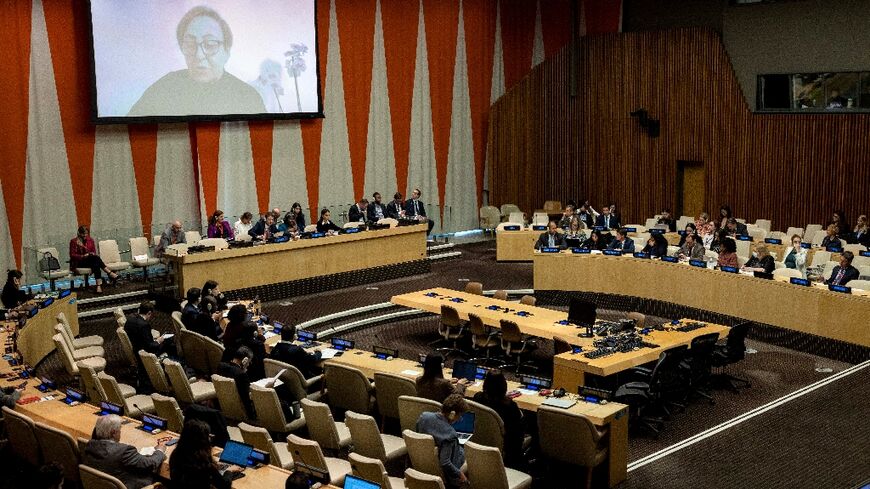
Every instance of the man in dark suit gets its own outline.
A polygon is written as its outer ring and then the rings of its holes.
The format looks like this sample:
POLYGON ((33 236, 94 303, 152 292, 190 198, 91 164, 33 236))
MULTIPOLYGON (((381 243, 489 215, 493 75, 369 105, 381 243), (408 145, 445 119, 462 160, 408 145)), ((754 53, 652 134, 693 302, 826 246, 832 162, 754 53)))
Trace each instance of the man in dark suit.
POLYGON ((252 239, 265 241, 274 236, 279 231, 275 223, 275 217, 271 212, 267 212, 248 232, 252 239))
POLYGON ((858 279, 860 275, 859 271, 854 267, 851 264, 854 258, 854 254, 848 250, 842 253, 840 260, 839 265, 834 267, 830 278, 825 283, 829 285, 847 285, 852 280, 858 279))
POLYGON ((194 329, 197 318, 200 313, 199 306, 201 295, 201 289, 195 287, 188 289, 186 297, 187 302, 182 310, 181 321, 187 329, 194 329))
POLYGON ((289 325, 285 325, 281 332, 281 341, 275 345, 271 351, 270 358, 285 363, 295 366, 302 373, 305 378, 310 378, 319 374, 320 370, 317 365, 321 358, 321 352, 310 353, 306 352, 303 348, 293 343, 296 336, 296 330, 295 326, 289 325))
POLYGON ((365 223, 367 218, 367 213, 368 199, 362 198, 357 203, 350 207, 348 214, 348 222, 356 222, 365 223))
POLYGON ((247 372, 248 368, 253 360, 254 353, 248 348, 243 346, 236 349, 232 355, 230 361, 223 361, 219 363, 216 373, 220 376, 233 379, 236 385, 239 396, 241 401, 250 419, 255 419, 255 414, 252 402, 250 396, 250 388, 251 380, 247 372))
POLYGON ((748 229, 746 225, 739 222, 734 218, 729 218, 727 222, 727 229, 728 235, 733 236, 748 236, 748 229))
POLYGON ((116 415, 108 415, 97 418, 92 439, 86 443, 82 456, 82 463, 108 474, 118 479, 128 488, 139 488, 155 483, 155 473, 164 461, 166 448, 164 441, 158 442, 152 455, 146 456, 140 454, 136 447, 120 443, 121 425, 121 418, 116 415))
POLYGON ((608 205, 602 208, 602 214, 596 219, 595 226, 605 227, 605 229, 618 229, 620 226, 619 218, 611 213, 611 209, 608 205))
POLYGON ((634 252, 635 250, 634 241, 627 237, 627 233, 625 229, 621 228, 616 231, 616 238, 608 245, 608 249, 621 251, 626 252, 634 252))
POLYGON ((427 234, 431 233, 435 222, 428 218, 426 214, 425 204, 420 200, 421 194, 422 196, 420 188, 415 188, 412 193, 411 199, 408 200, 405 205, 405 217, 419 220, 419 221, 428 223, 428 229, 427 234))
POLYGON ((556 230, 559 228, 555 221, 550 221, 548 225, 548 231, 541 234, 535 245, 535 249, 538 250, 545 247, 564 249, 566 246, 564 236, 556 230))
POLYGON ((676 232, 676 221, 672 217, 669 209, 663 209, 657 224, 667 226, 668 231, 672 232, 676 232))
POLYGON ((368 221, 377 223, 381 219, 388 217, 388 211, 387 206, 384 205, 381 200, 382 198, 380 192, 375 192, 373 195, 373 202, 370 202, 367 208, 367 213, 368 221))
POLYGON ((405 212, 404 207, 402 200, 402 194, 397 191, 394 195, 394 200, 390 202, 387 206, 387 217, 395 219, 399 219, 404 216, 405 212))
POLYGON ((145 301, 140 304, 137 313, 128 316, 124 329, 130 340, 134 353, 136 353, 138 359, 138 351, 142 350, 159 356, 160 355, 167 352, 168 345, 165 340, 164 335, 154 339, 151 332, 150 320, 152 319, 155 307, 153 302, 149 301, 145 301))

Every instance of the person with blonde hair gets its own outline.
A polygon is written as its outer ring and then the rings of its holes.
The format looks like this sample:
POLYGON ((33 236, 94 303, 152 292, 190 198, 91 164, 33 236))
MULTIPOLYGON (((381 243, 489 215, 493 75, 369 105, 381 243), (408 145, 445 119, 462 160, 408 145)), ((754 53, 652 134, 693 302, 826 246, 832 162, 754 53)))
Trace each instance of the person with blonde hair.
POLYGON ((772 273, 775 268, 775 263, 773 258, 770 254, 768 248, 762 244, 756 245, 756 247, 752 257, 744 266, 744 270, 756 272, 772 273))

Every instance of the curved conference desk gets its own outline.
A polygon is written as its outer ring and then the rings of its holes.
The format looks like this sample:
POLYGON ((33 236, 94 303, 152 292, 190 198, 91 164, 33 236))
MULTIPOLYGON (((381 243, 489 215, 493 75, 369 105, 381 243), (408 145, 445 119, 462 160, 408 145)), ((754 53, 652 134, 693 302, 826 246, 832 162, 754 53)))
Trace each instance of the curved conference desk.
POLYGON ((39 309, 35 316, 28 318, 23 328, 18 331, 17 347, 27 365, 35 366, 56 349, 54 342, 52 338, 55 333, 54 327, 58 323, 56 318, 59 312, 64 312, 74 336, 79 334, 79 327, 77 309, 77 297, 74 293, 61 299, 55 299, 49 306, 39 309))
POLYGON ((559 253, 534 253, 534 287, 536 291, 579 291, 637 297, 681 305, 865 347, 870 347, 870 329, 867 322, 870 317, 870 297, 833 292, 825 288, 801 286, 777 280, 766 280, 738 273, 732 273, 651 259, 639 259, 629 255, 619 256, 576 254, 566 251, 559 253))

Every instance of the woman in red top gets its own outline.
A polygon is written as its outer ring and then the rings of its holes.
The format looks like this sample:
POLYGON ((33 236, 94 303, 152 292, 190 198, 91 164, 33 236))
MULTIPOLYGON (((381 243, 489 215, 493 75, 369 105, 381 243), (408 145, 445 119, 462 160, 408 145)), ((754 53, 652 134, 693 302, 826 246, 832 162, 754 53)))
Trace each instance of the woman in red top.
POLYGON ((117 279, 118 275, 112 271, 108 269, 102 259, 97 254, 94 240, 90 237, 89 228, 83 225, 78 228, 78 236, 72 239, 69 246, 70 266, 72 269, 81 268, 90 268, 95 279, 97 293, 101 293, 102 278, 101 271, 105 271, 108 277, 113 280, 117 279))

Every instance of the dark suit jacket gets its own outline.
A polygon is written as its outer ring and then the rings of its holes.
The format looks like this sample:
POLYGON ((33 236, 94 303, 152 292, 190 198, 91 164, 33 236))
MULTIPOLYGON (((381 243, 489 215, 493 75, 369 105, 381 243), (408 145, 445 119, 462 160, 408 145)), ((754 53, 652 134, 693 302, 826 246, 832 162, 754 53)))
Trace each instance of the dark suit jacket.
POLYGON ((589 228, 593 227, 595 219, 591 213, 578 213, 577 216, 581 221, 585 223, 585 225, 589 228))
POLYGON ((608 249, 615 250, 634 252, 635 249, 634 242, 631 238, 626 237, 621 244, 616 238, 608 245, 608 249))
POLYGON ((128 489, 137 489, 154 483, 154 473, 160 466, 166 457, 162 451, 156 451, 153 455, 146 457, 141 455, 135 447, 110 440, 99 440, 91 439, 85 446, 82 463, 113 476, 123 482, 128 489))
POLYGON ((324 233, 331 230, 334 231, 339 231, 342 229, 331 221, 324 223, 321 220, 316 223, 317 228, 317 232, 324 233))
POLYGON ((676 231, 676 222, 673 218, 665 219, 661 218, 663 219, 659 219, 658 224, 667 226, 669 231, 673 232, 676 231))
POLYGON ((199 312, 192 321, 191 325, 186 325, 188 329, 200 334, 220 343, 219 336, 221 329, 219 324, 212 319, 211 315, 206 312, 199 312))
POLYGON ((7 281, 2 290, 2 303, 5 308, 12 309, 29 300, 28 294, 14 286, 14 283, 7 281))
POLYGON ((304 213, 300 212, 299 214, 295 216, 295 218, 297 225, 297 227, 301 233, 304 229, 306 225, 306 223, 304 213))
POLYGON ((383 216, 383 218, 392 217, 388 215, 388 211, 387 206, 381 203, 369 202, 367 209, 367 219, 372 222, 376 222, 380 219, 377 216, 377 208, 380 208, 383 216))
POLYGON ((186 328, 193 329, 194 324, 200 312, 198 308, 194 305, 187 303, 183 309, 181 319, 186 328))
POLYGON ((365 222, 367 215, 367 211, 368 210, 364 211, 359 208, 359 204, 355 204, 350 207, 348 214, 348 222, 365 222))
MULTIPOLYGON (((606 227, 609 229, 618 229, 620 226, 619 217, 611 214, 609 217, 609 226, 606 227)), ((596 219, 595 226, 605 226, 605 216, 602 214, 596 219)))
MULTIPOLYGON (((535 245, 535 249, 538 250, 544 247, 549 247, 549 232, 545 232, 540 235, 538 240, 535 245)), ((554 243, 558 248, 563 249, 567 246, 566 245, 563 234, 559 233, 555 233, 554 238, 554 243)))
POLYGON ((275 345, 270 354, 270 358, 276 360, 292 365, 299 369, 305 378, 310 378, 316 376, 319 372, 317 364, 321 358, 321 352, 308 353, 301 347, 295 344, 282 341, 275 345))
MULTIPOLYGON (((264 221, 265 220, 261 219, 247 232, 253 239, 257 239, 257 238, 265 233, 266 226, 264 221)), ((269 228, 270 233, 273 235, 278 232, 277 225, 273 224, 269 228)))
POLYGON ((736 224, 736 234, 740 236, 747 236, 749 235, 747 227, 745 224, 738 222, 736 224))
POLYGON ((153 338, 151 332, 151 328, 148 322, 138 314, 134 313, 128 317, 124 329, 128 336, 132 345, 134 353, 138 356, 138 351, 143 350, 156 355, 160 355, 161 351, 160 345, 153 338))
POLYGON ((402 202, 398 202, 392 201, 386 206, 387 210, 387 217, 395 219, 399 219, 401 211, 405 209, 401 203, 402 202))
POLYGON ((652 246, 648 244, 642 249, 642 252, 648 253, 652 256, 667 256, 667 243, 658 243, 652 246))
POLYGON ((835 283, 834 280, 839 272, 841 268, 838 264, 833 270, 830 279, 826 281, 826 284, 841 285, 847 285, 851 280, 855 280, 859 278, 860 272, 854 267, 850 265, 845 271, 842 279, 839 283, 835 283))
POLYGON ((426 217, 426 212, 424 203, 418 199, 409 199, 405 204, 406 217, 413 217, 418 215, 421 216, 426 217))
POLYGON ((255 419, 255 414, 249 391, 251 381, 248 373, 239 366, 234 363, 223 361, 218 365, 217 374, 221 376, 233 379, 235 382, 240 399, 245 408, 248 415, 251 419, 255 419))

